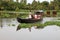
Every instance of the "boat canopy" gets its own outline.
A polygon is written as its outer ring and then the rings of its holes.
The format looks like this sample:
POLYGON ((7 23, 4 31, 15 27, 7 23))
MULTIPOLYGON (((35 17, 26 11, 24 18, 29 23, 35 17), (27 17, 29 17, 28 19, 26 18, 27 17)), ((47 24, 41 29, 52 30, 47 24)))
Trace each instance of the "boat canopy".
POLYGON ((35 12, 45 12, 42 10, 38 10, 35 12))
POLYGON ((42 10, 38 10, 34 13, 37 14, 44 14, 44 11, 42 10))

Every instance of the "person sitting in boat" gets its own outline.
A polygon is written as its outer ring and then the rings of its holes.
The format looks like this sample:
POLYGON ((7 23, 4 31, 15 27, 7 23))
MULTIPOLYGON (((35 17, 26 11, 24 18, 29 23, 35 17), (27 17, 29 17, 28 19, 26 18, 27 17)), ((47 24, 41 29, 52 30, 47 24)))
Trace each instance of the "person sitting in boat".
POLYGON ((33 19, 33 16, 31 12, 29 14, 29 19, 33 19))
POLYGON ((40 19, 41 15, 34 14, 32 15, 31 11, 29 14, 29 19, 40 19))
POLYGON ((34 18, 37 19, 37 15, 35 13, 34 18))
POLYGON ((34 18, 35 19, 40 19, 41 15, 36 15, 35 13, 34 18))
POLYGON ((41 17, 41 15, 37 15, 37 19, 40 19, 41 17))

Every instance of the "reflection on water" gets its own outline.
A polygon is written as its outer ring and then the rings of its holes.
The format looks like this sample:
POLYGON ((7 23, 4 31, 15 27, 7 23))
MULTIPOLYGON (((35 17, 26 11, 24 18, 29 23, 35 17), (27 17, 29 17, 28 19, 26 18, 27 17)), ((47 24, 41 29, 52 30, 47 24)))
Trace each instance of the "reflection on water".
MULTIPOLYGON (((16 25, 20 24, 17 22, 16 18, 2 18, 2 25, 3 27, 12 27, 16 25)), ((1 21, 0 21, 0 26, 1 26, 1 21)), ((0 20, 1 20, 1 19, 0 20)))
POLYGON ((60 20, 56 20, 60 18, 60 17, 47 17, 43 18, 42 24, 43 23, 45 23, 47 21, 60 21, 60 20))
POLYGON ((59 27, 55 25, 51 25, 53 26, 48 26, 42 29, 36 29, 33 27, 32 26, 31 31, 30 33, 27 27, 26 29, 22 28, 22 29, 18 31, 14 30, 17 28, 15 27, 4 27, 1 29, 0 30, 0 40, 60 40, 60 27, 59 27))
POLYGON ((9 20, 5 19, 1 21, 3 21, 2 25, 3 23, 3 28, 1 29, 0 27, 0 40, 60 40, 60 27, 56 26, 57 25, 46 26, 45 28, 41 29, 36 29, 33 27, 31 28, 31 32, 27 29, 29 28, 22 28, 18 31, 16 31, 16 29, 19 23, 17 22, 15 18, 13 19, 7 19, 9 20), (12 26, 12 24, 15 24, 15 26, 12 26), (6 25, 9 24, 11 25, 6 25), (12 22, 12 20, 13 20, 13 21, 12 22))

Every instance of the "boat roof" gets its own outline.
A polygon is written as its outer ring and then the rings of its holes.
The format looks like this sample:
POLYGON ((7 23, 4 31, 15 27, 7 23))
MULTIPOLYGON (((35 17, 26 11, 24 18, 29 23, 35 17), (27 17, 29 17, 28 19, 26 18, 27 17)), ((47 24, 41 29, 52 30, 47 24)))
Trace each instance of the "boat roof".
POLYGON ((45 12, 42 10, 38 10, 35 12, 45 12))

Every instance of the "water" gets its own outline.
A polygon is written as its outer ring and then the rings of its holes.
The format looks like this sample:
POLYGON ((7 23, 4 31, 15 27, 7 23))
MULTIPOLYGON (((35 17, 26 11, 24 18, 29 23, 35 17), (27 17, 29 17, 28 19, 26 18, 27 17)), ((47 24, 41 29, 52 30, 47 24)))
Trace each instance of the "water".
MULTIPOLYGON (((0 40, 60 40, 60 27, 55 25, 46 26, 45 28, 41 29, 36 29, 33 27, 31 28, 31 32, 27 29, 29 28, 24 29, 26 28, 22 28, 18 31, 16 31, 16 29, 19 24, 16 19, 17 18, 12 18, 14 19, 7 19, 9 20, 5 19, 1 21, 3 21, 2 26, 3 24, 3 28, 0 28, 0 40), (12 26, 12 24, 15 24, 15 26, 12 26), (6 25, 9 24, 11 25, 6 25)), ((44 19, 45 19, 45 18, 44 17, 44 19)), ((45 22, 45 21, 44 20, 44 22, 45 22)))
POLYGON ((47 21, 60 21, 60 20, 56 20, 60 18, 60 17, 44 17, 42 23, 45 23, 47 21))
POLYGON ((22 29, 18 31, 14 30, 17 28, 15 27, 5 27, 1 29, 0 30, 0 40, 60 40, 60 27, 59 27, 55 25, 51 26, 48 26, 42 29, 35 29, 33 26, 31 30, 33 31, 29 32, 28 28, 24 29, 22 27, 22 29))
MULTIPOLYGON (((19 24, 16 19, 17 18, 2 18, 2 23, 2 27, 13 27, 14 24, 15 26, 19 24)), ((0 23, 1 24, 1 20, 0 23)), ((1 26, 1 25, 0 25, 0 26, 1 26)))

